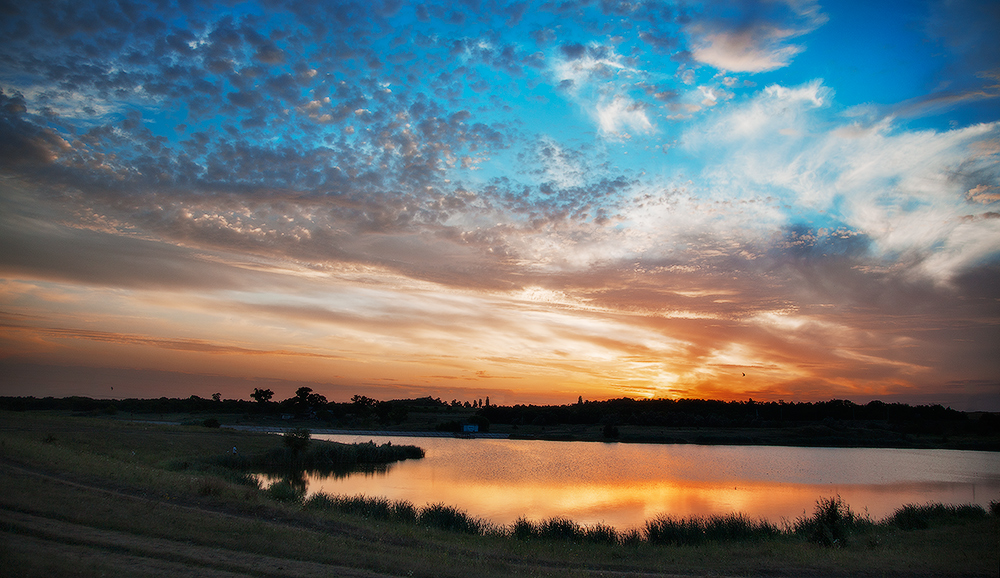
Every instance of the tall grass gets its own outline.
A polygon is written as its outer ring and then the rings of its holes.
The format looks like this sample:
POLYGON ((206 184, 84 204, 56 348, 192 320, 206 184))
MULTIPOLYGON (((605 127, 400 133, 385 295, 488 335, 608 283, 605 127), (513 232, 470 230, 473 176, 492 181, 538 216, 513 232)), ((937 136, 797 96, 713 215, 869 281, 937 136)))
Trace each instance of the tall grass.
POLYGON ((766 520, 753 520, 742 514, 730 514, 726 515, 703 517, 692 517, 680 519, 667 516, 648 521, 645 526, 646 541, 655 544, 695 545, 710 541, 722 542, 729 541, 754 541, 772 538, 782 535, 782 530, 766 520))
POLYGON ((420 509, 405 501, 394 501, 381 497, 331 495, 323 493, 317 493, 304 502, 304 508, 314 510, 331 510, 355 515, 369 519, 406 523, 455 532, 482 535, 492 534, 496 531, 492 524, 474 517, 459 509, 441 504, 432 504, 420 509))
POLYGON ((307 509, 336 511, 375 520, 395 522, 469 534, 502 536, 524 541, 548 540, 611 545, 637 544, 695 546, 708 543, 757 542, 776 539, 800 540, 830 547, 847 546, 850 537, 893 528, 903 531, 982 520, 990 515, 979 505, 953 506, 938 504, 904 506, 883 521, 877 522, 853 512, 839 496, 819 499, 812 516, 803 516, 793 524, 777 525, 765 520, 750 518, 742 514, 681 518, 662 516, 649 521, 640 529, 620 530, 602 523, 586 526, 562 517, 533 521, 523 517, 508 525, 496 525, 474 517, 459 509, 441 504, 432 504, 420 509, 405 501, 394 501, 381 497, 332 495, 319 493, 304 501, 303 507, 307 509))
POLYGON ((820 498, 817 503, 812 517, 803 517, 797 520, 793 529, 795 534, 805 537, 810 541, 825 546, 843 546, 851 535, 871 530, 875 527, 875 523, 867 517, 859 515, 851 510, 848 505, 840 496, 829 498, 820 498))
POLYGON ((306 500, 304 504, 305 509, 322 510, 332 510, 350 514, 369 519, 408 523, 416 523, 419 518, 419 512, 413 505, 405 501, 393 501, 383 497, 329 495, 324 493, 317 493, 306 500))
POLYGON ((334 442, 321 442, 306 445, 287 444, 283 447, 277 447, 265 452, 253 454, 225 454, 216 459, 218 464, 234 470, 270 472, 286 472, 290 470, 329 473, 343 473, 363 466, 375 470, 382 466, 406 459, 419 459, 424 457, 424 449, 415 446, 405 445, 394 445, 390 442, 380 445, 372 442, 353 444, 345 444, 334 442))
POLYGON ((931 527, 960 524, 966 522, 984 519, 989 515, 982 506, 972 504, 958 505, 930 504, 922 505, 909 504, 895 511, 886 521, 891 524, 903 530, 911 530, 926 529, 931 527))
POLYGON ((581 543, 586 542, 613 545, 629 543, 641 541, 641 536, 637 530, 620 531, 611 526, 601 523, 590 526, 581 525, 565 518, 558 517, 539 522, 534 522, 522 517, 509 526, 502 529, 502 533, 520 540, 566 540, 581 543))

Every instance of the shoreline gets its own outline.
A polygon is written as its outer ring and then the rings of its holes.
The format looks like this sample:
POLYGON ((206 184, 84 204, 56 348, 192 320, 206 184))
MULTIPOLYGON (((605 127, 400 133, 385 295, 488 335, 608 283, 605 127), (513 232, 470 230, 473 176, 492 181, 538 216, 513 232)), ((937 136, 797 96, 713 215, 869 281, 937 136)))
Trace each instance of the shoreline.
MULTIPOLYGON (((474 439, 497 439, 531 441, 681 445, 785 447, 873 449, 913 449, 1000 452, 998 444, 991 440, 971 442, 965 441, 959 443, 922 438, 899 440, 864 440, 857 437, 831 435, 815 437, 802 437, 779 429, 733 430, 680 430, 664 433, 638 431, 615 439, 607 439, 574 432, 554 431, 549 433, 533 434, 513 432, 490 432, 462 433, 410 430, 351 429, 315 427, 300 423, 293 425, 270 425, 222 424, 220 428, 259 433, 284 433, 304 428, 314 435, 324 435, 474 439)), ((165 425, 193 425, 179 421, 126 420, 135 423, 155 423, 165 425)))
MULTIPOLYGON (((511 439, 510 434, 496 433, 478 433, 457 434, 450 432, 409 431, 385 430, 354 430, 327 428, 314 428, 306 427, 312 435, 349 435, 395 437, 455 438, 460 439, 511 439)), ((284 427, 241 425, 221 425, 220 428, 261 433, 284 433, 304 428, 298 427, 284 427)), ((178 422, 173 422, 173 425, 184 425, 178 422)), ((141 419, 135 421, 141 423, 141 419)))

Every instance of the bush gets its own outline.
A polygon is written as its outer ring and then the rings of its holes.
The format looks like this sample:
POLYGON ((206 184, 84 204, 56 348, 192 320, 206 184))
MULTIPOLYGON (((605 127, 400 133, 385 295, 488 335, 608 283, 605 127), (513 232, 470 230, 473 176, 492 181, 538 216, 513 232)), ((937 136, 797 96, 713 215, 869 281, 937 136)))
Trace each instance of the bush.
POLYGON ((202 422, 202 426, 209 428, 220 428, 221 426, 220 422, 215 418, 208 418, 202 422))
POLYGON ((516 538, 520 540, 527 540, 540 537, 540 531, 538 526, 529 520, 522 517, 516 520, 512 525, 511 530, 511 534, 516 538))
POLYGON ((422 525, 448 531, 475 534, 484 534, 487 526, 481 521, 458 509, 441 504, 434 504, 426 507, 419 512, 418 521, 422 525))
POLYGON ((986 517, 987 513, 980 505, 958 505, 930 504, 921 506, 910 504, 898 509, 887 521, 903 530, 910 530, 925 529, 935 526, 958 524, 968 521, 978 520, 986 517))
POLYGON ((794 532, 805 537, 811 542, 826 546, 842 546, 846 544, 849 535, 858 531, 874 527, 873 523, 869 520, 853 513, 839 495, 833 498, 820 498, 817 502, 813 517, 799 519, 795 526, 794 532))
POLYGON ((310 433, 308 429, 299 428, 290 432, 286 432, 282 437, 284 445, 295 455, 306 449, 310 441, 310 433))
POLYGON ((584 541, 612 545, 623 543, 625 540, 614 527, 599 523, 592 526, 584 527, 584 541))
POLYGON ((577 523, 565 518, 554 518, 544 521, 540 526, 540 534, 542 538, 564 540, 579 541, 584 534, 583 530, 577 523))

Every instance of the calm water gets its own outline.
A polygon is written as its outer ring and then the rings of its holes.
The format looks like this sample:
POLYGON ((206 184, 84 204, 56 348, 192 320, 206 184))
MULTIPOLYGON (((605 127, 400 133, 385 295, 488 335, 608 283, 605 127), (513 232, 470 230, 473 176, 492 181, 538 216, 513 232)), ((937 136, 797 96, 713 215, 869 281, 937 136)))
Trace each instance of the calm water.
POLYGON ((440 502, 504 525, 522 517, 538 521, 562 515, 583 524, 602 522, 621 528, 637 527, 660 514, 678 516, 723 514, 737 512, 778 522, 812 512, 817 498, 839 495, 855 510, 881 519, 906 503, 976 503, 988 507, 990 500, 1000 500, 1000 453, 942 450, 813 448, 734 446, 662 445, 538 441, 318 435, 314 437, 347 443, 374 441, 416 445, 426 449, 426 458, 396 463, 385 474, 356 474, 343 479, 309 477, 307 493, 383 496, 420 506, 440 502))

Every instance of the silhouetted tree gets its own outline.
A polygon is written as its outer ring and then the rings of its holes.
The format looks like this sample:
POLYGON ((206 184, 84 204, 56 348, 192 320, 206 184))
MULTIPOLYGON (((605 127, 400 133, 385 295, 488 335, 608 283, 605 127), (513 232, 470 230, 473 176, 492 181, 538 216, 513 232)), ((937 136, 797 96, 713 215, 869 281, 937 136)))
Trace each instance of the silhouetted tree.
POLYGON ((222 401, 221 397, 221 393, 213 393, 212 396, 212 400, 216 402, 220 402, 222 401))
POLYGON ((316 411, 321 409, 328 403, 326 397, 319 394, 313 393, 312 389, 308 387, 301 387, 296 390, 296 395, 292 400, 292 404, 297 414, 301 416, 306 416, 312 411, 316 411))
POLYGON ((255 400, 262 405, 267 403, 273 397, 274 393, 271 389, 266 389, 254 388, 251 398, 255 400))

